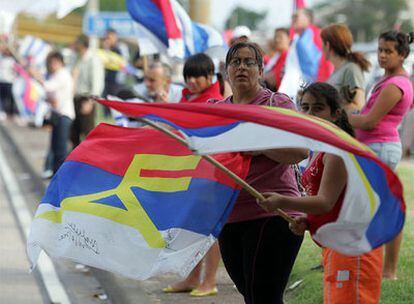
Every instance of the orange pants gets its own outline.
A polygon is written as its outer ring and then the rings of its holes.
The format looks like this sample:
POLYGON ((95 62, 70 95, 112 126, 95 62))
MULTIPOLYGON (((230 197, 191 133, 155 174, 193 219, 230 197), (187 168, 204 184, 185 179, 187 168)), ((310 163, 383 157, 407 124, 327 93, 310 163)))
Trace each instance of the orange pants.
POLYGON ((323 257, 324 275, 324 304, 378 304, 380 299, 381 284, 382 278, 383 252, 383 248, 381 247, 368 253, 358 256, 347 256, 328 248, 324 248, 322 253, 323 257))

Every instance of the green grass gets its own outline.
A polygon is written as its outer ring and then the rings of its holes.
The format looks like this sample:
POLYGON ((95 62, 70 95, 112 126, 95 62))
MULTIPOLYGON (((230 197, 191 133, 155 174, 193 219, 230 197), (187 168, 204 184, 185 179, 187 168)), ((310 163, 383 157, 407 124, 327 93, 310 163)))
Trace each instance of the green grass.
MULTIPOLYGON (((404 193, 407 206, 407 215, 403 235, 403 241, 400 254, 398 274, 399 279, 396 281, 384 281, 382 285, 380 304, 410 304, 414 303, 414 211, 412 210, 414 206, 414 166, 405 165, 401 165, 398 170, 398 174, 404 186, 404 193)), ((323 295, 322 278, 323 274, 321 270, 311 270, 312 267, 321 263, 321 250, 314 243, 307 234, 292 272, 289 285, 299 280, 304 280, 298 287, 286 293, 286 300, 288 304, 319 304, 323 303, 323 295)))
POLYGON ((104 106, 100 104, 97 104, 96 107, 96 112, 95 116, 96 124, 97 126, 100 122, 101 123, 115 124, 115 122, 111 115, 110 117, 106 117, 104 114, 104 106))

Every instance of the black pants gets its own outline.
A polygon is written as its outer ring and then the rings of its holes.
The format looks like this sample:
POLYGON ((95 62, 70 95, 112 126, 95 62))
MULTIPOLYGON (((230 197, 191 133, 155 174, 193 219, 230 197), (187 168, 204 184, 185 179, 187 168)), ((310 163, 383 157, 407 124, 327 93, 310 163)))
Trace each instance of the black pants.
POLYGON ((66 116, 58 115, 55 119, 52 130, 51 141, 51 150, 53 154, 53 171, 55 174, 64 161, 68 153, 68 141, 69 141, 72 119, 66 116))
POLYGON ((279 217, 271 217, 262 219, 229 224, 225 225, 220 235, 219 240, 220 248, 224 264, 231 278, 239 291, 244 297, 245 303, 250 304, 279 304, 283 303, 283 294, 286 286, 295 260, 303 239, 303 237, 294 235, 290 230, 286 221, 279 217))
POLYGON ((77 95, 74 99, 75 111, 76 116, 72 124, 70 137, 72 144, 73 148, 77 147, 83 139, 83 138, 87 136, 90 131, 95 127, 95 105, 90 113, 86 114, 81 114, 81 110, 83 103, 88 100, 83 97, 77 95))
POLYGON ((8 83, 0 82, 0 110, 2 110, 6 113, 10 115, 18 113, 18 112, 14 99, 12 92, 12 83, 8 83))

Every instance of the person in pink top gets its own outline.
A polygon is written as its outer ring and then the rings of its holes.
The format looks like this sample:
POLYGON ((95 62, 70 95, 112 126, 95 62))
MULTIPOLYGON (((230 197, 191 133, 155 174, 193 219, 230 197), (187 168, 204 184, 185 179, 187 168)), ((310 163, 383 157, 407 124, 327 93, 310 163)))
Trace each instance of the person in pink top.
MULTIPOLYGON (((383 32, 379 37, 378 48, 378 58, 379 64, 385 71, 383 78, 378 81, 374 86, 368 99, 366 104, 362 110, 360 115, 350 115, 350 124, 356 129, 356 135, 357 139, 366 144, 388 165, 394 170, 402 156, 402 146, 398 131, 398 127, 402 122, 405 115, 413 103, 413 88, 407 73, 403 67, 403 63, 409 54, 410 50, 410 44, 414 39, 414 33, 406 34, 395 31, 383 32)), ((399 250, 402 238, 402 233, 385 246, 385 257, 384 262, 383 277, 389 279, 397 279, 397 266, 399 250)))
MULTIPOLYGON (((245 191, 241 191, 228 221, 224 227, 219 237, 220 250, 225 267, 240 293, 243 295, 245 303, 251 304, 256 303, 282 304, 284 290, 303 238, 294 234, 290 230, 287 222, 273 212, 267 212, 256 204, 256 199, 245 191)), ((227 78, 232 89, 233 95, 224 100, 212 100, 211 103, 250 104, 271 106, 295 109, 294 105, 287 95, 276 93, 262 87, 259 82, 263 76, 263 58, 259 49, 255 44, 248 42, 240 42, 233 45, 228 51, 225 62, 227 78)), ((276 150, 255 151, 247 154, 253 155, 249 172, 246 181, 259 192, 276 192, 289 196, 300 196, 294 171, 291 165, 296 163, 307 157, 307 151, 302 149, 280 149, 276 150)), ((291 211, 292 215, 300 215, 291 211)))

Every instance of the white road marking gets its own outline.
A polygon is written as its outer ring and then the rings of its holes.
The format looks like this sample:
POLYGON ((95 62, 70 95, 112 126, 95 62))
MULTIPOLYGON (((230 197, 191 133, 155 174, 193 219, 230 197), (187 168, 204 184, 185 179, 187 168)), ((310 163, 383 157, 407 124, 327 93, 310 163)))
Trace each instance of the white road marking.
MULTIPOLYGON (((32 216, 28 209, 24 198, 18 184, 17 180, 8 163, 1 148, 0 150, 0 173, 3 179, 11 201, 11 204, 18 219, 19 224, 24 234, 26 242, 28 237, 32 220, 32 216)), ((71 303, 67 294, 56 272, 56 270, 50 258, 43 252, 41 253, 37 266, 51 301, 57 304, 69 304, 71 303)))

